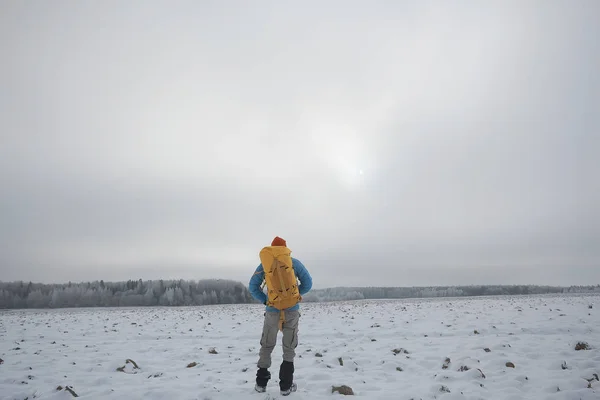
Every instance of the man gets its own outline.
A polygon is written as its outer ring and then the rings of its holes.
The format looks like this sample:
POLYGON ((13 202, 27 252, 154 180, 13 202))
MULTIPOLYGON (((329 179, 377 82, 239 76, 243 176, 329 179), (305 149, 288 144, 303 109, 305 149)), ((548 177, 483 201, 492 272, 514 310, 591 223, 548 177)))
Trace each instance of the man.
POLYGON ((312 286, 312 278, 303 264, 298 260, 290 256, 291 252, 287 247, 286 241, 279 237, 275 237, 270 246, 263 248, 260 253, 261 262, 257 268, 249 283, 249 290, 253 297, 266 305, 266 309, 261 340, 255 389, 259 392, 265 392, 267 384, 271 376, 269 369, 271 365, 271 355, 277 343, 278 330, 282 331, 283 362, 280 366, 279 381, 281 395, 286 396, 295 391, 297 387, 293 380, 295 351, 298 344, 299 303, 301 296, 309 292, 312 286), (264 279, 268 290, 268 296, 264 293, 261 287, 264 279))

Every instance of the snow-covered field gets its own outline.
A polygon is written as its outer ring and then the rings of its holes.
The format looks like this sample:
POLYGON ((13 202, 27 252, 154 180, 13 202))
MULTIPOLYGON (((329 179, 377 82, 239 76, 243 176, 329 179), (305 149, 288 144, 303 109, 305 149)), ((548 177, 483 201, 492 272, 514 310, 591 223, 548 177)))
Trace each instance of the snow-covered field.
MULTIPOLYGON (((332 386, 349 385, 357 397, 368 399, 600 399, 600 296, 549 296, 368 301, 337 303, 303 304, 296 364, 296 380, 300 389, 288 399, 318 399, 341 398, 340 394, 332 394, 332 386), (575 350, 577 342, 587 342, 590 350, 575 350)), ((273 355, 272 379, 267 394, 257 394, 253 389, 264 308, 256 304, 179 308, 78 309, 3 311, 0 317, 0 399, 69 399, 73 397, 66 387, 84 399, 211 399, 218 400, 279 398, 277 380, 282 351, 279 345, 273 355)))

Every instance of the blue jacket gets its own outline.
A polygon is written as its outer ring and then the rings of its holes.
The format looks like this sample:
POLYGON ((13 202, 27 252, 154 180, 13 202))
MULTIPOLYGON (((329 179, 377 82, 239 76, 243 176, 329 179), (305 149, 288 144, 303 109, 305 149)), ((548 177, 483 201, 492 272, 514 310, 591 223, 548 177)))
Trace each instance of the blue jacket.
MULTIPOLYGON (((312 279, 306 267, 298 260, 292 257, 293 268, 296 276, 300 281, 300 285, 298 286, 299 292, 301 296, 309 292, 312 287, 312 279)), ((267 300, 267 295, 261 290, 260 286, 262 285, 264 278, 264 270, 261 262, 257 268, 249 283, 249 290, 252 296, 264 304, 267 300)), ((275 308, 267 306, 265 311, 274 312, 279 312, 279 310, 275 308)), ((290 311, 295 311, 299 309, 299 304, 296 305, 288 309, 290 311)))

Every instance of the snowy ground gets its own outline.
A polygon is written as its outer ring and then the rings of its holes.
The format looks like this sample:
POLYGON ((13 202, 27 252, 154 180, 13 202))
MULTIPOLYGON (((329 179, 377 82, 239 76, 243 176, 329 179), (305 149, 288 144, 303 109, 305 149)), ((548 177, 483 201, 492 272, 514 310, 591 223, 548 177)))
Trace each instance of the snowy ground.
MULTIPOLYGON (((357 397, 369 399, 600 399, 600 296, 533 296, 528 297, 474 298, 303 304, 296 364, 296 379, 300 390, 287 398, 316 400, 343 397, 331 393, 332 385, 349 385, 357 397), (578 341, 589 343, 590 350, 574 350, 578 341)), ((0 399, 71 399, 67 387, 83 399, 196 399, 205 400, 269 399, 278 397, 277 368, 271 370, 273 377, 267 395, 253 392, 257 356, 264 309, 256 304, 183 308, 83 309, 0 311, 0 394, 0 399)), ((274 353, 274 367, 279 365, 282 352, 279 345, 274 353)))

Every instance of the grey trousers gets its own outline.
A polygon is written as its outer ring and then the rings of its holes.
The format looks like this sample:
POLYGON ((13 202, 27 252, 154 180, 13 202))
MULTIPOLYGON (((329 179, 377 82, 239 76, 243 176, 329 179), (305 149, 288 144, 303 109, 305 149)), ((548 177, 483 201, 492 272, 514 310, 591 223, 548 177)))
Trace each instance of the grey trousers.
MULTIPOLYGON (((271 364, 271 355, 277 343, 279 328, 280 312, 266 312, 265 315, 262 335, 260 340, 261 348, 259 354, 258 368, 270 368, 271 364)), ((283 325, 283 336, 282 340, 283 356, 283 361, 293 362, 296 354, 295 350, 298 344, 298 326, 300 315, 300 311, 285 311, 285 322, 283 325)))

